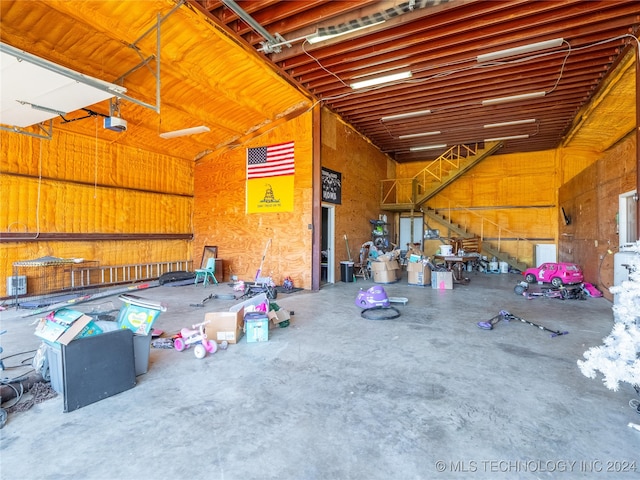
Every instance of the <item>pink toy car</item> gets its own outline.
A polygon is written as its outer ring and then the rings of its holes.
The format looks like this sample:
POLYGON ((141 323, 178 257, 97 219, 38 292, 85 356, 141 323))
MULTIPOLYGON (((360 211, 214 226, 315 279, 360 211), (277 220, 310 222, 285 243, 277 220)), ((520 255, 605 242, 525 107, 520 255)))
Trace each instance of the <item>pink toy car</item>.
POLYGON ((544 263, 536 268, 530 268, 522 272, 527 283, 532 283, 537 282, 550 283, 557 288, 565 284, 572 284, 583 283, 584 277, 581 269, 578 265, 571 263, 544 263))

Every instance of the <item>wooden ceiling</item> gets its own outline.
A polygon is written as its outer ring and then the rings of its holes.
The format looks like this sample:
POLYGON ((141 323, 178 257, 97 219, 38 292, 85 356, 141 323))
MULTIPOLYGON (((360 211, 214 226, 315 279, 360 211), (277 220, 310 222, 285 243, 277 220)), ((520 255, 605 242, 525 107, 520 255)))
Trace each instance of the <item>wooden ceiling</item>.
MULTIPOLYGON (((527 136, 506 140, 501 153, 529 152, 553 149, 561 145, 578 114, 600 88, 604 79, 627 49, 634 47, 640 21, 640 7, 637 0, 595 1, 573 0, 549 1, 516 0, 502 1, 470 0, 339 1, 331 0, 189 0, 209 16, 243 39, 290 78, 310 92, 395 160, 402 162, 435 158, 445 147, 414 152, 410 148, 481 142, 486 139, 527 136), (407 71, 411 71, 411 78, 355 91, 350 85, 356 81, 407 71), (481 60, 477 56, 556 39, 558 44, 528 53, 512 53, 494 60, 481 60), (487 100, 521 95, 538 92, 538 97, 487 105, 487 100), (311 44, 309 38, 344 31, 348 33, 311 44), (381 119, 413 112, 424 114, 401 119, 381 119)), ((618 115, 633 115, 635 100, 628 99, 630 108, 621 110, 618 115)))
MULTIPOLYGON (((640 23, 640 7, 637 0, 594 1, 378 0, 339 1, 327 0, 137 0, 115 1, 89 0, 0 1, 0 41, 75 71, 126 87, 129 96, 151 104, 160 100, 160 112, 123 100, 121 114, 130 123, 127 132, 117 133, 102 128, 102 118, 83 120, 88 113, 80 110, 54 120, 52 129, 70 131, 191 161, 240 147, 263 132, 309 110, 316 100, 327 106, 399 163, 434 158, 442 149, 411 152, 412 147, 473 143, 492 138, 529 135, 525 138, 507 140, 501 153, 540 151, 562 146, 575 123, 586 126, 584 109, 599 91, 605 90, 608 75, 633 48, 640 23), (562 39, 561 43, 538 51, 478 62, 476 56, 554 39, 562 39), (352 82, 400 71, 411 71, 410 79, 359 90, 350 88, 352 82), (159 133, 200 125, 211 128, 207 133, 166 140, 159 133), (544 92, 543 97, 483 106, 483 100, 533 93, 544 92), (344 31, 349 33, 311 44, 308 37, 344 31), (427 111, 431 113, 383 122, 382 117, 427 111), (160 83, 156 82, 155 71, 160 66, 160 83), (510 122, 521 123, 490 127, 484 126, 510 122)), ((636 100, 633 68, 628 68, 622 77, 627 87, 607 114, 616 139, 634 129, 636 100)), ((609 142, 583 129, 582 134, 569 136, 582 150, 602 151, 609 142)), ((110 112, 108 102, 89 106, 103 117, 110 112)))

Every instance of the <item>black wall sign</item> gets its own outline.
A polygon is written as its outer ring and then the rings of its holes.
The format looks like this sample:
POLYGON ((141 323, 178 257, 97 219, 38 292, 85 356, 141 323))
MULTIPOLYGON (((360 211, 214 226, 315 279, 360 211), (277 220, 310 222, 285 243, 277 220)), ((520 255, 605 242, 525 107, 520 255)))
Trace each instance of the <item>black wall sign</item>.
POLYGON ((322 201, 324 202, 336 204, 341 204, 341 173, 322 167, 322 201))

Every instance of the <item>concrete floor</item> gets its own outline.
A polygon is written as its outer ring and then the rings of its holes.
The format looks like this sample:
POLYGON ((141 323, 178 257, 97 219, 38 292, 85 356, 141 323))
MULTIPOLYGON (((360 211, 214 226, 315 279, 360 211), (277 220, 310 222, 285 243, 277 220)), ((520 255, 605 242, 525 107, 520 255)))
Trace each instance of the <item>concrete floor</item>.
MULTIPOLYGON (((627 403, 638 395, 627 383, 616 393, 605 388, 600 379, 584 378, 575 363, 587 348, 600 344, 612 327, 611 302, 599 297, 583 301, 542 298, 529 300, 512 292, 521 277, 515 274, 471 274, 471 283, 447 291, 410 286, 404 281, 384 286, 388 295, 409 298, 398 319, 381 321, 363 319, 353 302, 359 289, 373 285, 372 281, 326 285, 318 292, 306 291, 277 296, 278 305, 294 312, 290 327, 272 329, 268 342, 247 344, 246 340, 198 361, 190 351, 151 349, 149 372, 138 377, 135 388, 65 414, 61 395, 21 413, 11 414, 1 433, 1 479, 324 479, 551 478, 634 478, 640 470, 640 433, 626 426, 630 422, 640 423, 640 417, 627 403), (478 329, 476 322, 489 320, 504 309, 522 318, 570 334, 552 339, 547 333, 523 322, 501 322, 491 331, 478 329)), ((229 285, 213 286, 159 287, 137 292, 142 297, 165 302, 170 308, 158 318, 156 327, 171 333, 203 319, 205 311, 225 311, 237 301, 213 299, 203 308, 189 307, 211 293, 232 293, 229 285)), ((24 310, 2 312, 3 357, 36 348, 40 343, 33 333, 35 317, 21 318, 24 310)), ((116 296, 77 306, 84 311, 122 305, 116 296)), ((19 365, 25 355, 6 359, 6 366, 19 365)), ((19 375, 22 369, 5 370, 7 376, 19 375)))

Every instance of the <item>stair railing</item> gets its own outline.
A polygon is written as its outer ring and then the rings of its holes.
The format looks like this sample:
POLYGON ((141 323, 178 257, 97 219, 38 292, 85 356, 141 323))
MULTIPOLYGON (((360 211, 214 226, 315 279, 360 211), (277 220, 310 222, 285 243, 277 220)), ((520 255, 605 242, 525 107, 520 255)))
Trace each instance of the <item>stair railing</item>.
MULTIPOLYGON (((497 251, 502 253, 501 247, 502 239, 506 237, 515 239, 516 244, 515 255, 513 255, 517 262, 521 262, 522 257, 530 258, 533 252, 534 244, 531 240, 520 236, 514 232, 485 217, 470 209, 461 205, 452 206, 453 202, 445 196, 439 195, 449 203, 447 209, 437 209, 438 212, 442 212, 446 220, 450 223, 457 224, 452 219, 452 210, 464 212, 477 218, 480 222, 480 232, 479 236, 484 242, 485 234, 485 225, 493 226, 497 234, 497 251), (527 255, 522 253, 527 246, 531 254, 527 255), (448 214, 444 214, 445 210, 448 214)), ((470 224, 465 216, 465 223, 459 226, 465 231, 468 231, 470 224)))
POLYGON ((413 204, 417 201, 418 195, 424 193, 428 180, 435 178, 438 182, 442 182, 444 167, 446 165, 451 165, 456 169, 460 169, 460 160, 477 154, 479 147, 479 143, 468 145, 455 145, 449 148, 437 158, 430 162, 419 172, 411 178, 389 179, 382 180, 381 185, 381 204, 413 204))
POLYGON ((425 190, 428 182, 433 179, 441 183, 444 177, 443 173, 445 165, 450 165, 456 169, 460 169, 460 160, 476 154, 479 148, 478 144, 470 145, 456 145, 451 147, 438 157, 429 163, 426 167, 413 177, 417 182, 422 194, 425 190))
POLYGON ((412 178, 403 178, 401 179, 386 179, 381 181, 381 204, 409 204, 413 205, 415 202, 416 181, 412 178))

